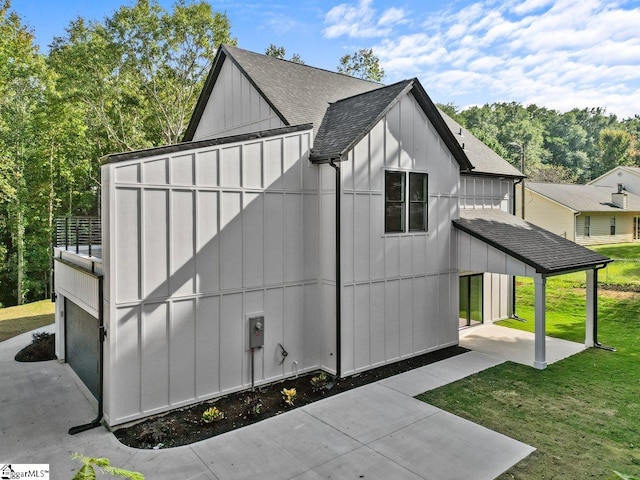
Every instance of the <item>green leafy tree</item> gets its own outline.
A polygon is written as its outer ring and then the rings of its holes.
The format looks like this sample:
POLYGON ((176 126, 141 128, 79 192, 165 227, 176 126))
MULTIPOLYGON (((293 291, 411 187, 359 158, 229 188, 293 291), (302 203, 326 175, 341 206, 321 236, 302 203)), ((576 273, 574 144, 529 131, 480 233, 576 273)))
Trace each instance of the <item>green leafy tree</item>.
MULTIPOLYGON (((282 46, 277 46, 274 44, 270 44, 265 51, 265 55, 284 60, 286 55, 286 49, 282 46)), ((301 57, 297 53, 292 55, 289 61, 300 64, 305 64, 301 57)))
POLYGON ((593 173, 596 177, 618 166, 628 166, 633 165, 631 150, 633 143, 633 137, 626 131, 618 129, 603 129, 600 133, 598 145, 600 152, 600 161, 598 167, 593 169, 593 173))
POLYGON ((9 1, 5 0, 0 7, 0 112, 0 187, 2 191, 0 198, 0 207, 5 220, 1 234, 5 247, 1 280, 2 288, 2 304, 24 303, 28 293, 26 275, 29 256, 26 246, 27 230, 30 224, 37 224, 38 218, 29 207, 37 203, 42 178, 39 166, 39 132, 33 119, 44 107, 44 92, 47 86, 47 73, 44 58, 39 54, 30 31, 10 9, 9 1), (9 300, 8 295, 14 296, 13 302, 9 300))
POLYGON ((376 82, 381 82, 385 74, 384 70, 380 65, 378 57, 374 54, 372 49, 360 49, 352 54, 347 54, 340 58, 340 63, 337 68, 337 72, 376 82))
POLYGON ((90 135, 97 143, 102 154, 178 142, 182 137, 216 51, 216 46, 222 43, 234 44, 235 40, 230 36, 230 25, 225 14, 213 12, 209 3, 203 2, 188 4, 183 0, 177 2, 172 12, 168 12, 155 0, 138 0, 132 7, 123 6, 103 23, 86 23, 81 17, 70 25, 65 36, 54 41, 49 60, 60 77, 60 88, 64 95, 82 104, 85 110, 86 122, 94 132, 90 135))

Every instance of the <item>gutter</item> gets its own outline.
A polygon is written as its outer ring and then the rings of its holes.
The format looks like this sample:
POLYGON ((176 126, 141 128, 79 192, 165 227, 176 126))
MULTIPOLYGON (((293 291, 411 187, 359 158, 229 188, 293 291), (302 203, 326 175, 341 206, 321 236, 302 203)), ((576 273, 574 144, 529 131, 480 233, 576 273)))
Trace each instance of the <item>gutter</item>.
POLYGON ((74 435, 81 432, 101 426, 103 417, 104 397, 103 393, 104 375, 104 343, 106 336, 106 329, 104 323, 104 310, 103 306, 104 288, 104 275, 96 275, 98 282, 98 313, 99 327, 98 331, 99 339, 99 370, 98 393, 98 412, 95 419, 89 423, 73 427, 68 430, 69 435, 74 435))
POLYGON ((594 347, 602 349, 613 352, 617 352, 616 348, 604 345, 598 341, 597 335, 598 331, 598 298, 597 294, 598 288, 598 271, 606 267, 606 264, 597 267, 593 269, 594 276, 593 287, 593 303, 594 301, 593 310, 593 335, 594 347))
MULTIPOLYGON (((511 278, 512 283, 511 287, 512 306, 512 310, 511 314, 509 318, 523 322, 527 321, 518 316, 516 312, 517 300, 516 277, 514 274, 511 278)), ((512 214, 516 215, 517 202, 516 199, 517 185, 522 184, 524 179, 525 178, 519 178, 513 183, 512 206, 512 214)), ((524 190, 523 193, 524 196, 524 190)))
POLYGON ((336 235, 335 239, 336 265, 335 275, 336 287, 336 369, 335 381, 341 377, 341 188, 340 167, 335 163, 334 159, 330 159, 329 165, 334 168, 336 173, 335 186, 336 191, 335 210, 335 225, 336 235))

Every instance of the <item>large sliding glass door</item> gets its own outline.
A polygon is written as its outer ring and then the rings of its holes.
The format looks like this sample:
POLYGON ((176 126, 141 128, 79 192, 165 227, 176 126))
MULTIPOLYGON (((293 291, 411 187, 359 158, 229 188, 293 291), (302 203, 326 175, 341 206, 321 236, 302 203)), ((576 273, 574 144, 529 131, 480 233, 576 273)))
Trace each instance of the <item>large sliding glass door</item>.
POLYGON ((459 295, 460 299, 459 320, 459 327, 461 328, 483 323, 483 274, 476 274, 474 275, 467 275, 459 277, 459 295))

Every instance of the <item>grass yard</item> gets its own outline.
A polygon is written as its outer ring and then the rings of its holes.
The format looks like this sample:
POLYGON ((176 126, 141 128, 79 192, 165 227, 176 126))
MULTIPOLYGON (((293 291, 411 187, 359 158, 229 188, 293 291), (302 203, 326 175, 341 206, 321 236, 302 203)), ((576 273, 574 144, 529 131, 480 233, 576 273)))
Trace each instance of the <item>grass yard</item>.
POLYGON ((0 341, 6 340, 15 336, 52 323, 54 322, 54 304, 49 300, 44 300, 20 306, 0 308, 0 341))
MULTIPOLYGON (((603 344, 616 347, 618 351, 614 353, 598 349, 591 349, 552 365, 542 371, 509 362, 419 396, 421 400, 533 446, 538 451, 503 475, 500 479, 618 479, 613 470, 635 475, 640 475, 640 293, 601 290, 599 298, 599 339, 603 344)), ((572 281, 560 277, 549 279, 547 291, 547 335, 579 342, 584 341, 585 289, 575 288, 572 281)), ((525 323, 510 321, 502 324, 525 330, 533 330, 533 284, 523 281, 518 290, 518 315, 529 320, 525 323)), ((604 254, 618 258, 640 256, 640 245, 632 249, 607 246, 597 249, 604 254)))

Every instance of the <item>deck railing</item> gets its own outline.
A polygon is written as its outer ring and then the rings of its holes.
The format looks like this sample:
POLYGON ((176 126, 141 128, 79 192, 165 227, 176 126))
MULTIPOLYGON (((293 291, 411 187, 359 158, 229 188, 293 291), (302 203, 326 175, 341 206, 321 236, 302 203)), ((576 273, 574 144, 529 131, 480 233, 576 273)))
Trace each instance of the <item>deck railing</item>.
POLYGON ((101 226, 101 221, 100 217, 88 216, 77 216, 75 217, 65 217, 56 219, 56 228, 55 243, 54 247, 63 248, 68 251, 75 251, 76 254, 83 253, 87 253, 90 257, 99 251, 102 243, 101 226))

